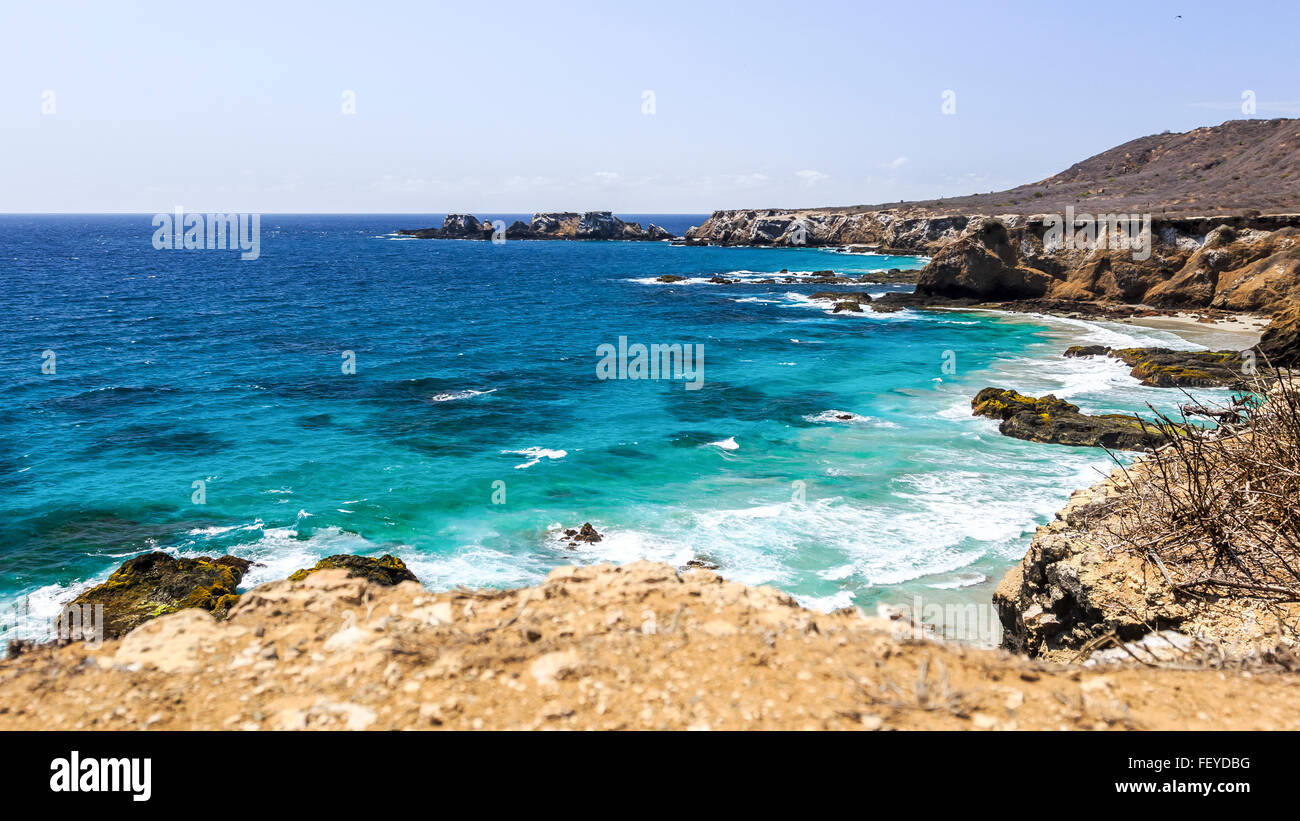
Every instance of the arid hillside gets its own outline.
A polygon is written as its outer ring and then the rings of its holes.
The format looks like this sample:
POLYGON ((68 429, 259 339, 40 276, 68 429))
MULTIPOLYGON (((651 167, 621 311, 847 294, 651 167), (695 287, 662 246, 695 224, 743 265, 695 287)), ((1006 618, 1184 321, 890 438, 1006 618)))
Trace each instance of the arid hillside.
POLYGON ((1269 120, 1229 120, 1218 126, 1140 137, 1083 160, 1046 179, 993 193, 923 201, 823 209, 848 213, 889 209, 921 209, 949 214, 1038 213, 1062 211, 1072 205, 1079 211, 1151 213, 1158 217, 1175 217, 1236 214, 1251 210, 1267 213, 1290 213, 1300 207, 1300 119, 1273 119, 1269 120))

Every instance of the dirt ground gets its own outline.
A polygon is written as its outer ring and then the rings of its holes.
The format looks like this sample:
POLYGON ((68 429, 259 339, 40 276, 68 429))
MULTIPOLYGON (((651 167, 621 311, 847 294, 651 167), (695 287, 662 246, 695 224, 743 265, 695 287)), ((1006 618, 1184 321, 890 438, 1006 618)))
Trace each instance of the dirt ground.
POLYGON ((828 615, 805 610, 781 592, 728 582, 707 571, 678 572, 667 565, 641 562, 632 565, 558 569, 536 588, 430 594, 411 582, 385 588, 335 571, 320 571, 299 582, 273 582, 246 592, 226 622, 194 609, 150 621, 117 642, 39 647, 0 663, 0 728, 7 729, 923 729, 1300 729, 1300 676, 1283 672, 1162 669, 1143 667, 1080 668, 1034 662, 1001 651, 979 650, 914 637, 910 626, 848 611, 828 615))

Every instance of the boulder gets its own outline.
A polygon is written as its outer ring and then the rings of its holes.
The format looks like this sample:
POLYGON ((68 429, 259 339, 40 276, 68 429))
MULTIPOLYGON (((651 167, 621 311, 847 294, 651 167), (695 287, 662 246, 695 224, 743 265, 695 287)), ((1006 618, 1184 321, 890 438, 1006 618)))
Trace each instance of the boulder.
POLYGON ((1156 387, 1237 387, 1244 384, 1249 376, 1243 370, 1243 359, 1239 351, 1178 351, 1162 348, 1129 348, 1110 350, 1109 355, 1122 361, 1130 367, 1132 376, 1141 380, 1144 385, 1156 387))
POLYGON ((536 235, 529 224, 519 220, 515 220, 506 230, 506 240, 531 239, 536 238, 536 235))
MULTIPOLYGON (((1120 360, 1131 368, 1130 374, 1145 385, 1153 387, 1244 387, 1250 376, 1244 369, 1244 359, 1240 351, 1178 351, 1159 347, 1114 349, 1099 345, 1071 346, 1063 353, 1065 357, 1099 356, 1104 355, 1120 360)), ((1259 363, 1258 370, 1264 370, 1263 363, 1259 363)))
POLYGON ((570 547, 577 547, 579 542, 588 543, 594 543, 599 542, 604 538, 601 534, 597 532, 590 522, 582 524, 581 529, 565 529, 564 536, 567 540, 570 547))
POLYGON ((1001 420, 999 431, 1005 435, 1030 441, 1078 446, 1100 446, 1115 450, 1141 450, 1158 447, 1168 440, 1160 429, 1135 417, 1120 414, 1088 415, 1080 413, 1078 406, 1050 395, 1039 398, 1025 396, 1013 390, 991 387, 980 391, 972 401, 973 414, 1001 420))
POLYGON ((290 581, 301 581, 317 571, 331 569, 346 569, 349 576, 362 578, 381 585, 393 585, 406 581, 418 581, 417 577, 409 570, 402 560, 391 555, 386 554, 378 558, 360 556, 349 554, 336 554, 318 561, 313 567, 296 571, 288 577, 290 581))
POLYGON ((1070 358, 1090 356, 1102 356, 1107 355, 1110 351, 1109 347, 1101 345, 1085 345, 1083 346, 1071 346, 1064 352, 1063 356, 1070 358))
POLYGON ((447 238, 482 238, 484 233, 491 230, 490 224, 486 226, 475 216, 463 214, 450 214, 444 219, 441 231, 443 236, 447 238))
POLYGON ((707 559, 697 558, 692 558, 682 566, 681 570, 694 569, 700 569, 714 571, 720 569, 720 565, 707 559))
POLYGON ((1005 225, 993 218, 979 221, 974 229, 938 252, 922 272, 917 282, 916 293, 922 296, 939 296, 953 298, 1001 299, 1023 299, 1044 297, 1055 280, 1048 274, 1019 264, 1018 254, 1011 244, 1005 225))
POLYGON ((873 299, 868 292, 837 292, 819 291, 808 296, 813 300, 848 301, 860 303, 871 303, 873 299))
POLYGON ((118 638, 149 619, 189 608, 198 608, 211 612, 221 619, 238 598, 237 587, 252 562, 227 555, 215 559, 210 557, 180 558, 161 552, 152 552, 128 559, 103 583, 84 592, 71 601, 71 605, 103 605, 104 638, 118 638))

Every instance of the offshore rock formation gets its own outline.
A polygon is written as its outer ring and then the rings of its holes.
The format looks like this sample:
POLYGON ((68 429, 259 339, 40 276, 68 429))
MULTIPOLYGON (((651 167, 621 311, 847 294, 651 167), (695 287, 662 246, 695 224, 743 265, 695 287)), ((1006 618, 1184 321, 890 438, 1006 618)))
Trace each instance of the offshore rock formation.
MULTIPOLYGON (((653 224, 643 229, 639 223, 623 221, 608 211, 580 213, 572 212, 540 213, 533 215, 530 224, 516 221, 504 229, 503 236, 505 240, 528 239, 630 240, 659 241, 676 239, 675 235, 663 228, 653 224)), ((440 228, 402 229, 396 233, 420 238, 492 240, 497 234, 497 229, 490 220, 481 220, 475 216, 462 214, 448 214, 440 228)))
POLYGON ((339 554, 323 558, 311 568, 298 570, 289 576, 290 580, 299 581, 316 572, 329 569, 345 569, 349 576, 363 578, 380 585, 392 585, 407 581, 419 582, 416 577, 399 558, 386 554, 378 558, 366 557, 349 554, 339 554))
POLYGON ((1078 446, 1101 446, 1114 450, 1143 450, 1164 444, 1168 439, 1160 429, 1135 417, 1120 414, 1088 415, 1080 413, 1078 406, 1050 395, 1040 398, 1025 396, 1013 390, 991 387, 980 391, 972 401, 973 414, 1001 420, 999 431, 1005 435, 1030 441, 1078 446))
POLYGON ((1096 345, 1090 346, 1072 346, 1064 352, 1064 357, 1107 356, 1120 360, 1131 368, 1130 374, 1144 385, 1154 387, 1244 387, 1255 374, 1266 375, 1270 370, 1260 365, 1252 375, 1244 366, 1247 362, 1240 351, 1177 351, 1160 347, 1115 349, 1096 345))
POLYGON ((190 608, 198 608, 222 617, 238 599, 237 586, 252 562, 227 555, 216 559, 204 556, 195 559, 179 558, 160 552, 153 552, 128 559, 103 583, 80 594, 70 604, 75 605, 103 606, 104 637, 113 638, 123 635, 149 619, 190 608))
POLYGON ((1217 670, 1064 667, 931 640, 908 621, 872 618, 850 608, 827 614, 806 610, 785 593, 727 581, 705 569, 679 573, 668 565, 639 561, 628 566, 561 567, 536 586, 514 590, 456 590, 433 594, 410 582, 384 587, 333 569, 316 572, 300 581, 271 582, 248 591, 223 622, 196 608, 153 620, 117 641, 42 646, 0 663, 0 729, 765 729, 1300 729, 1300 677, 1267 671, 1227 679, 1217 670))

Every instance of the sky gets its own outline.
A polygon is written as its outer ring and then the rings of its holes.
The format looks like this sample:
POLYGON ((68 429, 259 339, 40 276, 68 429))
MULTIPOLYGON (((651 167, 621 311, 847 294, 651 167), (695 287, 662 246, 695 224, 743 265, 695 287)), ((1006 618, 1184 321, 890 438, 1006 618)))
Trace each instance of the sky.
POLYGON ((617 213, 701 213, 723 208, 853 205, 982 193, 1038 180, 1126 140, 1167 130, 1181 131, 1243 117, 1243 92, 1253 92, 1257 117, 1300 116, 1300 60, 1295 59, 1300 2, 1151 2, 1120 4, 905 2, 490 2, 187 2, 4 2, 0 7, 0 212, 160 212, 173 210, 273 213, 520 213, 554 210, 613 210, 617 213))

